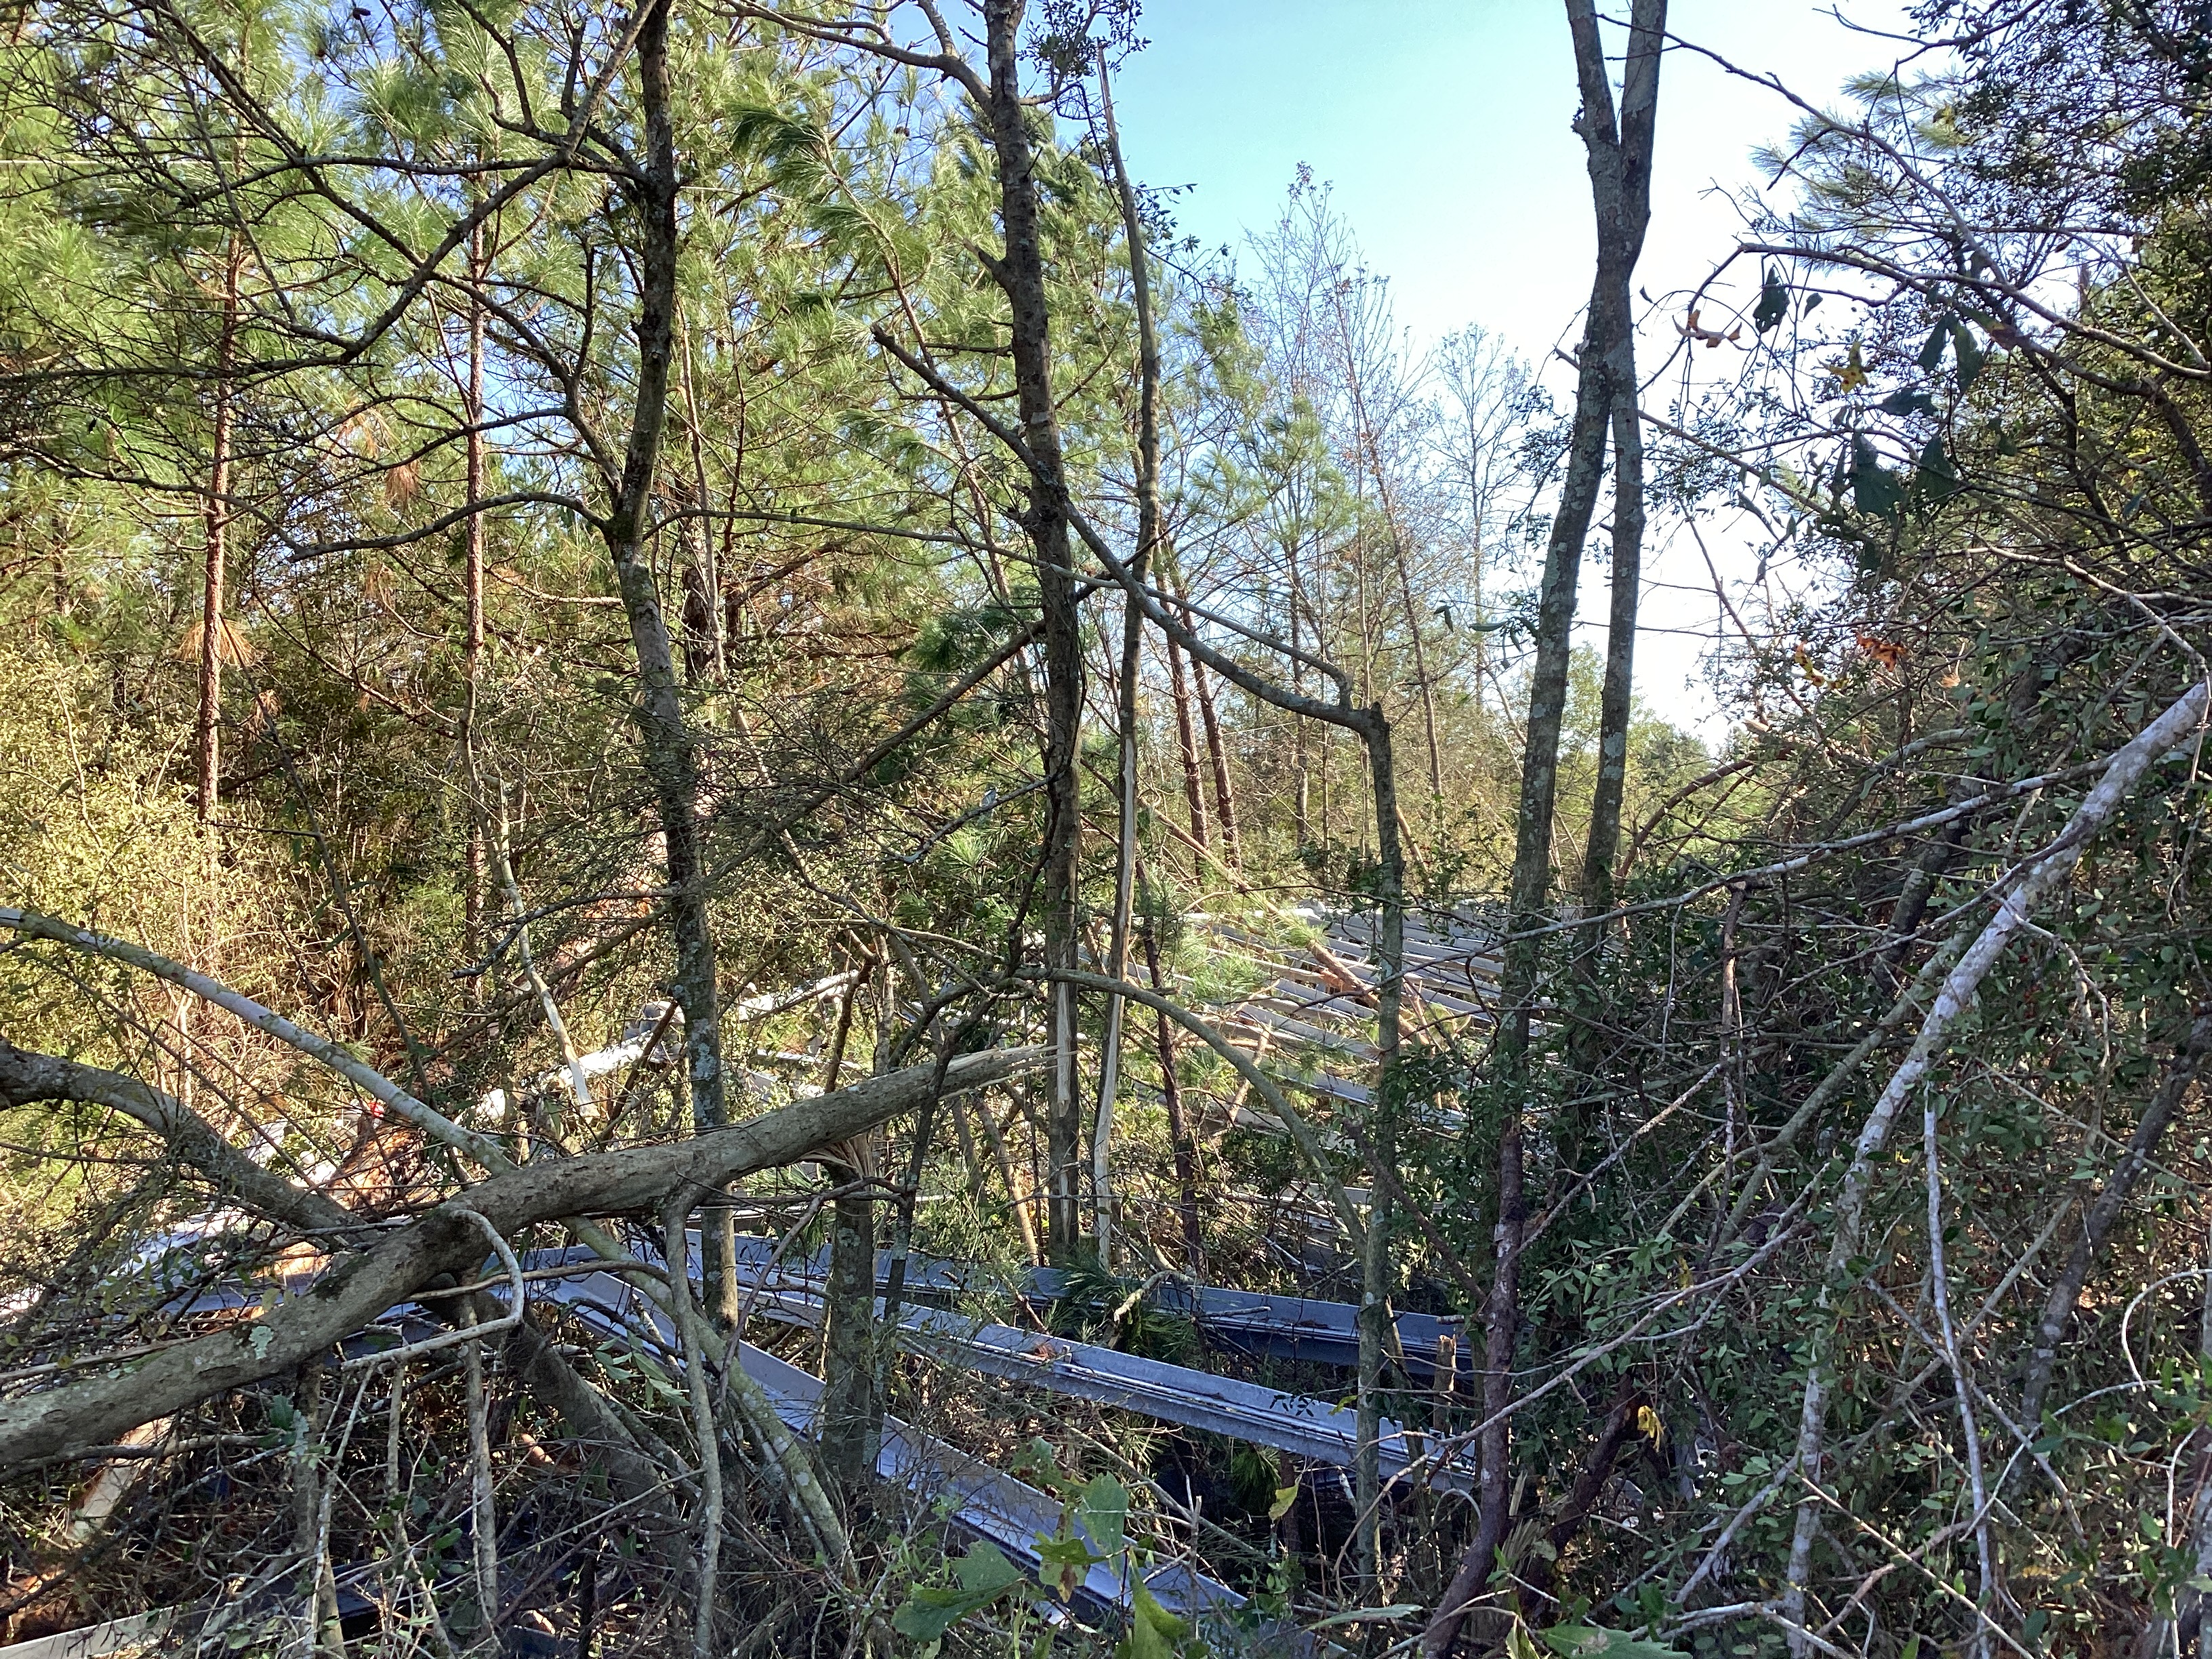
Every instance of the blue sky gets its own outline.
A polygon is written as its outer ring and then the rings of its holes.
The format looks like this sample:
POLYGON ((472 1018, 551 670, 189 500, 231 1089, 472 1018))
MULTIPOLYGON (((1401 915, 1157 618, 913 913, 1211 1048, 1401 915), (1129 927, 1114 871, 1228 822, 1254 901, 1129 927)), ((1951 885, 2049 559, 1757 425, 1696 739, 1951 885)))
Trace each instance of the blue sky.
MULTIPOLYGON (((1174 198, 1181 227, 1210 246, 1241 246, 1246 232, 1271 223, 1298 162, 1330 184, 1374 270, 1389 276, 1399 319, 1419 346, 1470 321, 1500 332, 1522 354, 1539 358, 1570 336, 1589 286, 1594 240, 1581 145, 1568 125, 1578 101, 1563 5, 1549 0, 1147 0, 1139 32, 1152 43, 1118 75, 1116 107, 1132 170, 1153 187, 1190 186, 1174 198)), ((1692 285, 1733 246, 1737 211, 1721 194, 1758 182, 1748 156, 1755 144, 1784 138, 1796 113, 1783 99, 1685 51, 1674 51, 1662 67, 1650 232, 1638 282, 1655 297, 1692 285)), ((1893 62, 1896 45, 1845 27, 1902 28, 1900 0, 1674 0, 1669 28, 1750 70, 1772 73, 1814 103, 1830 103, 1847 75, 1893 62)), ((1728 720, 1701 686, 1697 659, 1713 635, 1717 605, 1696 545, 1678 535, 1650 558, 1638 679, 1647 698, 1678 721, 1717 736, 1728 720)), ((1655 323, 1643 349, 1648 368, 1673 343, 1671 329, 1655 323)), ((1602 615, 1603 579, 1585 575, 1584 617, 1602 615)))

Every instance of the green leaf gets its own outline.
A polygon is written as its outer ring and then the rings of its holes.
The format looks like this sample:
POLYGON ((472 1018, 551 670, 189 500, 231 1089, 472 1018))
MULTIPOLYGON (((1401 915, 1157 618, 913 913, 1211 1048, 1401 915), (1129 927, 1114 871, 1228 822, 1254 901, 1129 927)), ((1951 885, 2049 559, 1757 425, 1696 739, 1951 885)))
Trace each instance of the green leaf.
POLYGON ((994 1544, 984 1540, 973 1546, 961 1560, 955 1564, 955 1572, 963 1589, 996 1594, 1024 1581, 1024 1571, 1011 1560, 994 1544))
POLYGON ((1897 392, 1884 398, 1878 406, 1882 412, 1894 416, 1903 416, 1917 412, 1930 415, 1936 414, 1936 406, 1930 395, 1924 389, 1912 388, 1897 392))
POLYGON ((1541 1632, 1544 1643, 1563 1659, 1685 1659, 1677 1650, 1608 1628, 1575 1624, 1561 1624, 1541 1632))
POLYGON ((910 1590, 906 1600, 891 1615, 890 1626, 899 1634, 924 1644, 935 1644, 960 1620, 988 1605, 991 1598, 951 1588, 917 1586, 910 1590))
POLYGON ((1119 1553, 1126 1547, 1128 1494, 1122 1484, 1110 1474, 1095 1476, 1085 1487, 1078 1506, 1078 1517, 1093 1547, 1107 1559, 1119 1553))
POLYGON ((1917 356, 1918 366, 1925 372, 1933 374, 1940 365, 1950 337, 1950 329, 1955 325, 1948 318, 1939 320, 1924 343, 1917 356))
POLYGON ((1978 378, 1985 361, 1984 350, 1971 329, 1963 323, 1954 323, 1951 331, 1955 354, 1960 389, 1962 395, 1969 391, 1978 378))
POLYGON ((1133 1586, 1132 1608, 1126 1637, 1115 1649, 1116 1659, 1172 1659, 1178 1646, 1190 1633, 1185 1622, 1163 1607, 1140 1580, 1133 1586))
POLYGON ((1960 486, 1957 467, 1945 450, 1940 437, 1931 438, 1918 457, 1915 483, 1924 499, 1932 503, 1939 503, 1956 495, 1960 486))
POLYGON ((1395 1604, 1384 1607, 1355 1609, 1328 1616, 1304 1628, 1309 1634, 1333 1627, 1361 1623, 1381 1622, 1414 1616, 1426 1611, 1423 1604, 1395 1604))
POLYGON ((1850 474, 1855 505, 1859 513, 1894 521, 1902 506, 1905 494, 1904 483, 1898 474, 1883 466, 1873 444, 1861 434, 1853 438, 1850 474))
POLYGON ((1040 1538, 1036 1544, 1040 1560, 1039 1582, 1064 1601, 1070 1601, 1091 1567, 1100 1564, 1105 1559, 1093 1554, 1084 1540, 1079 1537, 1040 1538))
POLYGON ((1790 291, 1770 266, 1765 270, 1760 296, 1754 309, 1753 319, 1756 331, 1764 334, 1778 325, 1787 314, 1790 291))
POLYGON ((916 1586, 911 1589, 905 1602, 893 1613, 890 1622, 894 1632, 926 1644, 936 1642, 958 1620, 988 1607, 1010 1589, 1022 1582, 1024 1575, 995 1546, 985 1541, 974 1546, 955 1566, 957 1587, 916 1586))
POLYGON ((1056 1495, 1063 1492, 1067 1482, 1051 1443, 1040 1437, 1034 1437, 1014 1458, 1009 1466, 1009 1472, 1030 1480, 1056 1495))

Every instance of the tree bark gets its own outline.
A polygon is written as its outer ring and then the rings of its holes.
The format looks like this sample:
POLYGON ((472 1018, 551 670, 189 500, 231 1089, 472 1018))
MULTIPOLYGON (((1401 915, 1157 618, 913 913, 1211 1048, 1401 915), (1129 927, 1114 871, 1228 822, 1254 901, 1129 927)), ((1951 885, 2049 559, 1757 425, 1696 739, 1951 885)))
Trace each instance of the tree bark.
MULTIPOLYGON (((1302 855, 1312 842, 1310 820, 1310 782, 1305 720, 1292 716, 1292 738, 1294 852, 1302 855)), ((1292 656, 1290 666, 1291 687, 1297 693, 1304 692, 1302 623, 1305 605, 1299 566, 1297 542, 1294 538, 1285 550, 1288 590, 1285 600, 1292 656)))
MULTIPOLYGON (((1169 666, 1178 748, 1192 840, 1200 847, 1210 848, 1209 822, 1201 780, 1191 697, 1182 651, 1171 635, 1163 641, 1169 666)), ((1303 791, 1304 774, 1301 766, 1300 786, 1303 791)))
MULTIPOLYGON (((873 1159, 862 1155, 847 1164, 851 1190, 841 1191, 833 1204, 831 1257, 825 1300, 826 1335, 821 1437, 825 1473, 852 1499, 875 1470, 869 1429, 879 1415, 874 1393, 878 1334, 875 1314, 876 1218, 873 1198, 860 1182, 874 1176, 873 1159)), ((842 1001, 825 1066, 823 1093, 836 1092, 848 1047, 853 1016, 875 964, 867 961, 842 1001)))
POLYGON ((330 1409, 324 1357, 318 1354, 300 1367, 290 1401, 295 1414, 287 1459, 294 1528, 294 1553, 301 1559, 294 1589, 307 1614, 308 1649, 314 1659, 344 1659, 345 1650, 327 1535, 331 1474, 324 1466, 325 1439, 329 1425, 330 1409))
POLYGON ((1592 0, 1565 0, 1583 102, 1577 124, 1584 141, 1597 227, 1597 265, 1580 351, 1576 404, 1560 500, 1552 525, 1541 584, 1509 906, 1509 939, 1503 954, 1496 1077, 1501 1099, 1493 1281, 1485 1310, 1485 1418, 1498 1419, 1483 1434, 1476 1534, 1451 1586, 1423 1634, 1423 1653, 1433 1659, 1453 1650, 1472 1603, 1486 1584, 1510 1523, 1510 1419, 1500 1415, 1511 1403, 1512 1354, 1519 1334, 1518 1282, 1525 1226, 1523 1101, 1529 1086, 1528 1057, 1542 943, 1532 932, 1547 916, 1561 732, 1580 562, 1603 472, 1606 440, 1620 392, 1634 398, 1632 356, 1622 358, 1630 339, 1629 277, 1648 217, 1649 155, 1666 0, 1636 0, 1619 126, 1592 0))
MULTIPOLYGON (((825 1292, 826 1334, 821 1438, 824 1474, 851 1498, 874 1470, 869 1446, 877 1355, 875 1203, 866 1190, 841 1192, 834 1201, 830 1271, 825 1292)), ((848 1181, 860 1180, 866 1172, 848 1170, 848 1181)))
MULTIPOLYGON (((1203 665, 1194 661, 1190 665, 1194 690, 1200 715, 1213 793, 1213 805, 1221 833, 1220 850, 1226 862, 1233 867, 1242 867, 1240 837, 1233 786, 1216 702, 1203 665)), ((1187 589, 1178 569, 1174 579, 1187 630, 1196 632, 1196 619, 1189 606, 1187 589)))
MULTIPOLYGON (((486 526, 482 511, 471 511, 465 526, 464 707, 460 735, 465 774, 473 778, 477 771, 475 748, 486 631, 484 591, 486 526)), ((484 238, 481 225, 471 231, 468 261, 471 280, 465 413, 467 426, 465 487, 471 507, 483 499, 485 479, 485 317, 478 290, 484 276, 484 238)), ((488 874, 484 829, 486 806, 479 800, 470 815, 464 888, 464 948, 471 962, 482 962, 487 950, 483 922, 488 874)))
POLYGON ((699 598, 700 614, 696 629, 687 629, 687 669, 692 678, 719 686, 726 683, 727 670, 726 617, 720 559, 710 515, 714 507, 692 361, 691 341, 687 329, 683 346, 682 376, 685 428, 692 470, 693 513, 684 544, 688 556, 687 595, 695 586, 699 598))
MULTIPOLYGON (((1021 94, 1018 51, 1024 0, 983 0, 989 80, 986 115, 996 156, 1005 252, 991 269, 1010 302, 1011 346, 1022 434, 1031 464, 1031 490, 1025 525, 1035 555, 1043 626, 1046 677, 1046 805, 1042 903, 1047 968, 1055 973, 1074 966, 1078 943, 1079 802, 1076 759, 1082 696, 1082 659, 1067 523, 1068 498, 1051 373, 1049 323, 1029 115, 1021 94)), ((1078 1192, 1080 1127, 1076 1071, 1078 1035, 1073 988, 1056 977, 1051 982, 1054 1074, 1048 1121, 1049 1176, 1048 1248, 1055 1263, 1073 1259, 1081 1231, 1078 1192)))
POLYGON ((234 414, 233 379, 236 360, 241 250, 234 236, 226 252, 223 270, 223 310, 218 342, 210 464, 204 515, 204 592, 198 666, 196 811, 201 823, 208 823, 216 809, 219 790, 222 671, 227 647, 226 596, 234 414))
POLYGON ((765 1114, 719 1132, 669 1144, 629 1147, 506 1170, 329 1269, 305 1293, 288 1299, 249 1327, 223 1330, 161 1350, 133 1365, 0 1403, 0 1480, 86 1448, 112 1444, 131 1428, 292 1370, 398 1304, 478 1269, 485 1240, 470 1212, 507 1238, 534 1224, 582 1215, 656 1210, 672 1192, 711 1188, 751 1172, 817 1155, 823 1146, 860 1134, 930 1097, 934 1091, 981 1087, 1041 1062, 1040 1050, 1014 1048, 958 1057, 941 1078, 936 1063, 911 1067, 765 1114))
MULTIPOLYGON (((1158 1057, 1161 1073, 1163 1095, 1178 1186, 1178 1209, 1186 1253, 1186 1270, 1194 1279, 1205 1279, 1205 1253, 1199 1217, 1195 1148, 1184 1115, 1171 1025, 1165 1012, 1156 1009, 1158 1057)), ((1147 971, 1153 990, 1164 993, 1155 928, 1148 922, 1143 935, 1147 971)))
MULTIPOLYGON (((2155 760, 2203 727, 2208 690, 2201 682, 2192 686, 2118 752, 2056 841, 2029 863, 2003 892, 1995 914, 1948 972, 1905 1058, 1888 1079, 1859 1133, 1834 1206, 1832 1238, 1811 1322, 1808 1362, 1793 1462, 1796 1474, 1815 1485, 1820 1480, 1839 1306, 1850 1286, 1849 1263, 1857 1251, 1876 1170, 1899 1108, 1925 1079, 1955 1023, 1972 1003, 1980 983, 2036 907, 2075 869, 2087 843, 2120 807, 2155 760)), ((1821 1513, 1818 1498, 1808 1496, 1798 1506, 1780 1610, 1790 1625, 1802 1627, 1810 1587, 1811 1554, 1821 1513)), ((1802 1636, 1790 1636, 1792 1659, 1801 1659, 1811 1646, 1802 1636)))
POLYGON ((1516 1117, 1507 1124, 1498 1148, 1498 1218, 1493 1233, 1495 1261, 1492 1289, 1485 1308, 1485 1347, 1481 1402, 1485 1426, 1480 1437, 1477 1531, 1422 1637, 1424 1659, 1439 1659, 1450 1653, 1468 1616, 1486 1590, 1510 1523, 1510 1436, 1508 1421, 1501 1416, 1512 1400, 1511 1357, 1518 1329, 1518 1279, 1526 1222, 1522 1128, 1516 1117))
MULTIPOLYGON (((1139 347, 1139 404, 1134 468, 1138 508, 1137 545, 1129 567, 1137 581, 1143 581, 1159 531, 1158 350, 1152 310, 1146 243, 1136 195, 1122 157, 1103 46, 1100 46, 1098 62, 1105 130, 1122 216, 1139 347)), ((1115 895, 1107 975, 1116 981, 1126 978, 1136 872, 1138 806, 1138 697, 1144 617, 1142 604, 1133 592, 1125 597, 1118 693, 1118 834, 1115 895)), ((1120 995, 1109 995, 1101 1055, 1097 1103, 1092 1136, 1093 1224, 1097 1251, 1102 1264, 1110 1263, 1113 1225, 1111 1152, 1125 1005, 1120 995)))
POLYGON ((1392 729, 1379 704, 1370 710, 1362 732, 1368 754, 1377 830, 1376 988, 1378 1054, 1370 1203, 1361 1255, 1362 1289, 1358 1313, 1358 1386, 1356 1403, 1355 1495, 1359 1512, 1356 1540, 1363 1588, 1371 1591, 1379 1584, 1382 1552, 1380 1443, 1382 1368, 1393 1325, 1390 1300, 1396 1285, 1389 1196, 1399 1186, 1395 1159, 1395 1082, 1401 1044, 1404 871, 1395 784, 1392 729))
POLYGON ((1603 48, 1592 0, 1570 0, 1567 7, 1583 103, 1580 128, 1591 181, 1599 248, 1597 288, 1592 295, 1593 323, 1602 314, 1606 332, 1584 343, 1603 352, 1615 464, 1607 653, 1601 696, 1598 767, 1581 885, 1585 912, 1610 908, 1626 781, 1645 511, 1631 285, 1648 227, 1656 101, 1667 13, 1666 0, 1638 0, 1632 10, 1618 123, 1614 118, 1603 48))
POLYGON ((1640 421, 1635 404, 1637 384, 1632 356, 1632 329, 1624 331, 1624 369, 1614 387, 1613 437, 1614 485, 1607 650, 1601 693, 1597 770, 1581 883, 1581 899, 1585 914, 1600 914, 1612 908, 1628 760, 1628 740, 1633 700, 1633 665, 1640 596, 1641 548, 1645 520, 1640 421))
POLYGON ((1548 1620, 1555 1607, 1558 1555, 1575 1538, 1602 1494, 1621 1450, 1636 1431, 1639 1393, 1632 1386, 1621 1387, 1600 1428, 1599 1437, 1565 1503, 1545 1534, 1552 1554, 1533 1552, 1516 1571, 1523 1587, 1522 1596, 1524 1616, 1533 1622, 1548 1620))
MULTIPOLYGON (((699 812, 699 760, 684 720, 670 635, 649 556, 650 515, 655 476, 665 428, 672 363, 678 239, 676 161, 671 116, 668 41, 671 0, 652 0, 637 36, 638 76, 647 155, 641 173, 625 181, 640 226, 636 390, 624 460, 605 532, 639 668, 638 720, 644 769, 656 797, 665 842, 669 910, 675 947, 674 997, 684 1015, 684 1057, 695 1127, 704 1133, 728 1121, 715 949, 699 812)), ((713 1304, 727 1322, 737 1317, 734 1247, 727 1211, 716 1211, 724 1223, 712 1252, 713 1304)))

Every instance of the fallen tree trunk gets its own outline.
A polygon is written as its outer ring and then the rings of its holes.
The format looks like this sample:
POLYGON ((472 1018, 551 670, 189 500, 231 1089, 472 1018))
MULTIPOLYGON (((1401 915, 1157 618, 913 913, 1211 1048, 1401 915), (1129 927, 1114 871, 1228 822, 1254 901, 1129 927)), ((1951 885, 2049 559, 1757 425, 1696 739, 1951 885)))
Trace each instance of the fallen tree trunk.
POLYGON ((1975 1002, 1981 982, 2035 909, 2072 874, 2087 845, 2131 795, 2148 769, 2197 735, 2207 717, 2208 684, 2195 684, 2109 759, 2100 781, 2088 792, 2056 840, 2001 882, 1996 912, 1946 976, 1905 1058, 1893 1073, 1856 1137, 1834 1208, 1832 1238, 1809 1333, 1809 1358, 1792 1468, 1810 1492, 1798 1505, 1780 1611, 1790 1633, 1791 1659, 1802 1659, 1812 1646, 1803 1629, 1810 1591, 1812 1554, 1820 1515, 1819 1486, 1840 1313, 1853 1283, 1849 1265, 1858 1249, 1869 1202, 1899 1110, 1929 1073, 1955 1025, 1975 1002))
POLYGON ((0 1109, 40 1102, 73 1102, 107 1106, 133 1119, 161 1139, 178 1161, 208 1177, 222 1193, 243 1206, 305 1235, 346 1234, 368 1225, 325 1194, 298 1186, 254 1164, 197 1114, 171 1096, 127 1075, 55 1056, 21 1049, 0 1037, 0 1109))
MULTIPOLYGON (((866 1132, 929 1095, 939 1068, 933 1063, 879 1077, 686 1141, 614 1151, 505 1171, 456 1196, 361 1255, 347 1258, 255 1322, 167 1349, 137 1364, 0 1404, 0 1478, 105 1444, 147 1422, 290 1370, 378 1318, 392 1307, 473 1271, 484 1255, 480 1220, 504 1237, 536 1224, 577 1215, 652 1209, 675 1192, 715 1187, 752 1171, 799 1161, 825 1145, 866 1132)), ((948 1068, 942 1085, 948 1090, 983 1086, 1041 1062, 1043 1051, 1029 1048, 963 1056, 948 1068)))
MULTIPOLYGON (((161 1137, 179 1162, 199 1171, 234 1202, 305 1235, 333 1237, 370 1231, 363 1222, 321 1192, 298 1186, 255 1165, 194 1111, 167 1094, 125 1075, 65 1059, 18 1049, 0 1038, 0 1109, 51 1100, 103 1104, 126 1114, 161 1137)), ((535 1399, 557 1414, 571 1437, 605 1470, 611 1487, 635 1515, 656 1559, 680 1571, 683 1523, 667 1494, 673 1463, 659 1443, 643 1443, 602 1394, 563 1358, 551 1341, 526 1319, 514 1327, 503 1340, 510 1365, 535 1399)), ((489 1324, 505 1311, 495 1299, 481 1293, 472 1300, 478 1323, 489 1324)))

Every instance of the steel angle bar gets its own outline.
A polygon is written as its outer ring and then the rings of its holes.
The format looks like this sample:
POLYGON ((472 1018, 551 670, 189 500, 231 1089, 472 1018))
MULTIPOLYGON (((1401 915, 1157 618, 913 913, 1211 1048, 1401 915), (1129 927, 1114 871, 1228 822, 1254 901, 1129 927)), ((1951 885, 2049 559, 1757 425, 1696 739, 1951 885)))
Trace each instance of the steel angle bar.
MULTIPOLYGON (((1036 1388, 1136 1412, 1160 1420, 1279 1449, 1310 1461, 1341 1465, 1351 1463, 1357 1448, 1357 1414, 1331 1403, 1092 1345, 964 1320, 932 1309, 907 1322, 919 1346, 967 1368, 1036 1388)), ((1385 1420, 1381 1429, 1382 1465, 1391 1474, 1402 1474, 1422 1456, 1422 1449, 1400 1425, 1385 1420)), ((1431 1477, 1437 1486, 1471 1491, 1471 1472, 1447 1465, 1431 1477)))
POLYGON ((104 1659, 105 1655, 149 1650, 166 1635, 185 1610, 167 1608, 33 1638, 0 1648, 0 1659, 104 1659))
MULTIPOLYGON (((1036 1544, 1059 1531, 1063 1508, 1057 1501, 950 1443, 887 1416, 876 1469, 878 1479, 931 1502, 948 1494, 956 1501, 948 1522, 956 1532, 991 1542, 1033 1571, 1042 1564, 1036 1544)), ((544 1282, 539 1295, 562 1304, 612 1343, 642 1338, 669 1352, 671 1332, 651 1303, 611 1273, 544 1282)), ((746 1374, 762 1387, 779 1416, 793 1432, 810 1437, 816 1432, 822 1380, 750 1343, 740 1343, 738 1360, 746 1374)), ((1175 1563, 1148 1571, 1146 1587, 1165 1608, 1187 1617, 1232 1612, 1246 1599, 1211 1578, 1175 1563)), ((1090 1567, 1073 1600, 1078 1612, 1092 1621, 1127 1603, 1128 1591, 1108 1564, 1090 1567)), ((569 1253, 544 1252, 548 1259, 569 1253)), ((796 1293, 777 1292, 779 1301, 796 1293)))
MULTIPOLYGON (((901 1310, 906 1346, 947 1364, 1055 1394, 1125 1409, 1164 1422, 1270 1447, 1314 1462, 1341 1465, 1351 1463, 1357 1447, 1357 1414, 1329 1402, 1087 1343, 985 1322, 940 1309, 909 1308, 901 1310)), ((1386 1419, 1381 1429, 1385 1471, 1399 1475, 1425 1460, 1421 1439, 1386 1419)), ((823 1317, 823 1302, 810 1292, 776 1291, 770 1315, 812 1326, 823 1317)), ((1437 1486, 1471 1491, 1472 1472, 1448 1464, 1424 1476, 1437 1486)))
MULTIPOLYGON (((1195 1318, 1209 1340, 1231 1349, 1320 1364, 1352 1365, 1357 1358, 1356 1306, 1285 1292, 1249 1291, 1169 1280, 1163 1281, 1153 1292, 1158 1306, 1195 1318)), ((909 1255, 903 1292, 909 1297, 923 1291, 948 1297, 1005 1296, 1042 1306, 1066 1294, 1066 1276, 1049 1267, 1003 1275, 975 1264, 909 1255)), ((1454 1337, 1459 1373, 1472 1376, 1471 1361, 1457 1318, 1400 1310, 1395 1319, 1408 1365, 1418 1376, 1432 1376, 1441 1337, 1454 1337)), ((827 1250, 804 1258, 783 1257, 773 1283, 776 1286, 815 1294, 826 1278, 827 1250)), ((775 1251, 771 1239, 739 1237, 739 1271, 758 1274, 775 1251)), ((879 1253, 876 1270, 878 1286, 887 1281, 890 1255, 879 1253)))

